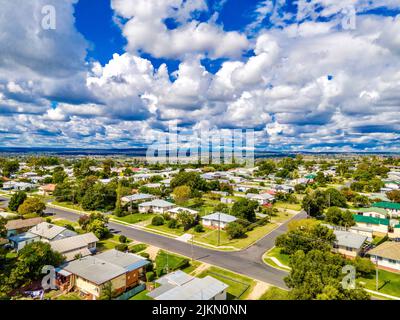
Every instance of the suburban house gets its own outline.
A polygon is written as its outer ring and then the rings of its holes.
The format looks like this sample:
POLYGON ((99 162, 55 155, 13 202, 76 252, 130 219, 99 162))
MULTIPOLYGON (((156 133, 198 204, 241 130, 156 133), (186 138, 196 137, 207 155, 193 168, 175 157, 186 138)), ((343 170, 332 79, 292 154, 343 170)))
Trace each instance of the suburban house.
POLYGON ((39 187, 39 194, 44 196, 48 196, 52 195, 56 188, 56 184, 48 184, 39 187))
POLYGON ((379 268, 384 269, 391 271, 400 272, 400 243, 392 241, 387 241, 368 251, 368 255, 369 255, 372 262, 376 264, 379 268))
POLYGON ((373 239, 373 230, 372 230, 369 228, 357 227, 359 226, 355 226, 351 227, 347 230, 350 232, 362 235, 367 236, 367 241, 371 242, 373 239))
POLYGON ((144 267, 150 263, 147 259, 135 254, 121 252, 113 249, 94 256, 87 256, 67 263, 56 270, 57 274, 57 283, 62 291, 68 291, 75 290, 83 294, 87 295, 89 299, 95 300, 100 297, 106 285, 110 282, 112 292, 119 295, 139 285, 144 275, 144 267))
POLYGON ((333 245, 332 251, 343 255, 348 258, 354 258, 360 254, 362 250, 364 245, 368 238, 367 236, 346 231, 334 230, 334 233, 336 237, 336 241, 333 245))
POLYGON ((3 184, 3 190, 7 190, 24 191, 33 189, 37 186, 35 184, 24 182, 20 182, 8 181, 3 184))
POLYGON ((386 209, 382 208, 375 207, 372 207, 368 208, 361 208, 357 209, 357 212, 362 215, 372 217, 384 219, 388 218, 388 213, 386 209))
POLYGON ((390 202, 383 201, 381 202, 377 202, 372 205, 373 207, 386 209, 391 218, 400 216, 400 203, 390 202))
POLYGON ((237 220, 237 218, 231 215, 223 213, 217 212, 201 217, 202 222, 203 226, 215 229, 224 229, 228 224, 237 220))
POLYGON ((24 232, 26 233, 18 234, 9 237, 8 239, 13 249, 17 251, 17 252, 24 248, 27 245, 34 242, 40 241, 40 237, 38 235, 30 233, 31 232, 24 232))
POLYGON ((96 243, 100 240, 91 232, 89 233, 73 236, 71 237, 50 242, 51 248, 65 256, 66 261, 70 261, 74 260, 78 257, 84 257, 95 253, 96 249, 96 243))
POLYGON ((187 274, 180 270, 178 270, 162 277, 155 282, 161 285, 149 293, 148 296, 156 300, 226 300, 226 292, 228 285, 210 276, 207 276, 201 279, 187 274))
POLYGON ((149 202, 140 203, 138 207, 139 207, 139 212, 142 213, 156 213, 161 214, 165 213, 171 209, 175 207, 175 204, 169 202, 161 199, 156 199, 149 202))
POLYGON ((197 216, 199 212, 195 210, 187 208, 181 207, 175 207, 167 211, 167 212, 172 218, 176 218, 179 213, 183 212, 187 212, 195 217, 197 216))
POLYGON ((129 195, 121 198, 121 202, 124 206, 125 205, 129 203, 138 203, 146 201, 150 201, 157 198, 156 196, 149 194, 138 193, 138 194, 129 195))
POLYGON ((375 233, 382 234, 386 235, 388 233, 390 224, 390 220, 388 219, 377 218, 368 216, 360 215, 353 215, 353 219, 355 220, 356 224, 358 227, 367 228, 371 230, 375 233))
POLYGON ((47 242, 63 239, 78 235, 77 234, 77 233, 66 228, 45 222, 41 222, 43 223, 38 224, 30 229, 29 230, 28 232, 36 235, 39 236, 42 241, 47 242))
POLYGON ((275 197, 267 193, 265 193, 257 194, 249 193, 245 196, 250 200, 256 201, 261 205, 265 205, 270 204, 274 201, 275 197))
POLYGON ((6 227, 5 225, 7 232, 7 238, 11 236, 26 232, 27 231, 34 226, 45 221, 40 217, 35 217, 37 218, 23 219, 11 220, 7 222, 6 227))

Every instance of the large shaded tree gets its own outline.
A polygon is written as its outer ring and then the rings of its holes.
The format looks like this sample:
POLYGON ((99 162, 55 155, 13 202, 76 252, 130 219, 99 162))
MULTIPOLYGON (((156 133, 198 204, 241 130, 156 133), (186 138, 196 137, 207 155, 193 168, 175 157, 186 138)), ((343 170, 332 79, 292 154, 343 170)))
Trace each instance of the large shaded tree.
POLYGON ((291 290, 288 297, 295 300, 369 300, 369 294, 359 286, 354 289, 347 289, 342 284, 343 277, 347 274, 342 272, 343 266, 347 263, 340 255, 334 254, 328 251, 313 250, 306 253, 300 250, 293 254, 289 264, 291 268, 290 274, 285 279, 286 284, 291 290))

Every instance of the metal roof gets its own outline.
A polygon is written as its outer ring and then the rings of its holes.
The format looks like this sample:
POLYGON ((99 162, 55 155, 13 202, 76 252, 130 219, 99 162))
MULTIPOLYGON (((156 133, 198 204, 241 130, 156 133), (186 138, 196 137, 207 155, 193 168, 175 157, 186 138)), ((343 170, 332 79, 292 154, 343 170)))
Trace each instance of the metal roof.
POLYGON ((67 252, 73 250, 75 250, 89 246, 87 245, 98 241, 100 240, 91 232, 86 234, 78 235, 59 240, 49 242, 52 248, 52 249, 61 253, 67 252))
POLYGON ((99 285, 111 280, 129 271, 134 270, 132 267, 149 263, 145 258, 131 253, 124 253, 113 249, 95 256, 89 256, 67 263, 62 269, 94 283, 99 285))
POLYGON ((228 288, 228 285, 210 276, 205 276, 207 277, 201 279, 193 277, 193 279, 187 282, 180 286, 176 286, 171 289, 164 292, 157 296, 153 296, 154 299, 159 300, 209 300, 213 298, 217 295, 221 293, 228 288))
POLYGON ((48 223, 47 222, 43 222, 39 224, 38 224, 30 229, 29 232, 36 234, 43 238, 50 239, 50 240, 54 238, 59 234, 65 230, 66 230, 66 228, 48 223))
POLYGON ((7 230, 14 230, 24 228, 32 227, 44 221, 43 218, 38 217, 36 218, 24 219, 12 220, 7 222, 6 227, 7 230))
POLYGON ((237 220, 237 218, 231 215, 229 215, 224 213, 216 212, 209 215, 204 216, 200 219, 205 220, 220 221, 225 223, 229 223, 237 220))
POLYGON ((363 235, 345 231, 335 230, 334 229, 334 233, 336 236, 336 244, 340 246, 348 247, 358 249, 360 249, 368 237, 363 235))
POLYGON ((161 199, 157 199, 139 204, 139 206, 146 207, 154 206, 155 207, 167 207, 176 206, 172 203, 161 199))
POLYGON ((24 233, 9 237, 9 240, 16 243, 22 242, 33 239, 39 237, 38 235, 29 232, 25 232, 27 233, 24 233))
POLYGON ((400 203, 388 202, 377 202, 372 205, 374 207, 384 208, 387 209, 396 210, 400 210, 400 203))

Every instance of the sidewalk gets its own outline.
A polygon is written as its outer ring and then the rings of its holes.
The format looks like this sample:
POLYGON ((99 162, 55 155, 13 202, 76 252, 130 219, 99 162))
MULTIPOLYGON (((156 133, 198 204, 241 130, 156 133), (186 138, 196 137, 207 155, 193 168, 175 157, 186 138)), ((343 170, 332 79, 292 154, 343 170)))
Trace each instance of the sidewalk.
POLYGON ((379 296, 385 297, 393 300, 400 300, 400 297, 398 297, 386 294, 371 290, 367 289, 363 289, 366 291, 374 295, 379 296))

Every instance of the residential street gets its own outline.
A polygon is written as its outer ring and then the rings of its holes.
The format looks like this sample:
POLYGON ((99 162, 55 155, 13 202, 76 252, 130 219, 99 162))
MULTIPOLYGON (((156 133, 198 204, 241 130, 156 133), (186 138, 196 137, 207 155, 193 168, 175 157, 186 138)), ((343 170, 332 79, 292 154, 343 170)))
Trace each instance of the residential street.
MULTIPOLYGON (((176 240, 160 235, 151 233, 127 226, 111 222, 108 224, 111 231, 122 234, 137 241, 147 243, 166 250, 190 257, 193 255, 194 259, 231 270, 258 280, 263 281, 275 286, 286 288, 283 278, 285 277, 286 272, 265 265, 262 261, 262 256, 265 252, 273 247, 276 237, 285 232, 287 228, 288 221, 283 224, 250 247, 244 250, 235 252, 223 252, 209 249, 176 240)), ((64 209, 48 208, 45 212, 54 213, 57 217, 73 221, 77 221, 80 216, 76 213, 64 209)), ((0 196, 0 207, 7 207, 8 199, 0 196)), ((306 212, 301 212, 292 219, 300 219, 306 217, 306 212)))

